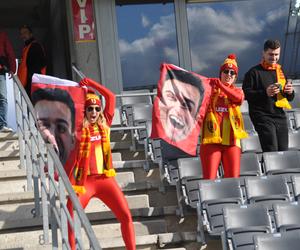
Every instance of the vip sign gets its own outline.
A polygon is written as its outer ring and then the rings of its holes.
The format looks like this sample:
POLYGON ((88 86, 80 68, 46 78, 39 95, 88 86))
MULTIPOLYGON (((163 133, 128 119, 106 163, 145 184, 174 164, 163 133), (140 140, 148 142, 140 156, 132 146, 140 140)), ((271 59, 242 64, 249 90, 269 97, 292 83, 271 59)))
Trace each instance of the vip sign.
POLYGON ((75 41, 95 41, 94 25, 93 8, 93 4, 92 0, 72 0, 73 19, 74 29, 74 37, 75 41))

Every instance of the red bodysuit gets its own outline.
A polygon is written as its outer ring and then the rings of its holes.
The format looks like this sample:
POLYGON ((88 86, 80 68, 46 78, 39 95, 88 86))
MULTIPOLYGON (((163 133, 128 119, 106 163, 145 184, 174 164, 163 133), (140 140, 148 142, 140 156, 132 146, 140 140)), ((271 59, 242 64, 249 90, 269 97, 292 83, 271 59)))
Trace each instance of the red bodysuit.
MULTIPOLYGON (((244 95, 241 89, 238 88, 233 85, 227 87, 218 80, 214 89, 215 93, 215 97, 212 97, 210 104, 216 115, 216 119, 220 129, 221 142, 217 143, 206 143, 208 144, 201 143, 200 150, 200 155, 203 172, 203 179, 214 179, 217 177, 217 173, 220 162, 222 162, 225 178, 234 177, 239 177, 240 171, 240 156, 241 152, 240 145, 240 140, 235 138, 232 126, 229 120, 229 103, 232 105, 241 105, 244 99, 244 95)), ((201 136, 205 136, 203 132, 201 136)))
MULTIPOLYGON (((79 163, 87 166, 85 179, 80 183, 84 185, 85 192, 82 194, 78 194, 78 198, 83 208, 87 206, 91 198, 96 197, 104 202, 112 211, 121 224, 122 236, 126 246, 127 250, 135 250, 135 236, 131 213, 124 195, 117 183, 114 177, 108 177, 104 172, 112 168, 112 162, 109 135, 109 127, 100 126, 96 124, 83 129, 83 134, 89 135, 82 140, 88 140, 90 147, 87 148, 89 151, 86 158, 82 162, 79 158, 79 163)), ((85 78, 81 83, 97 90, 105 97, 106 104, 103 113, 108 126, 111 125, 115 107, 115 96, 111 91, 90 79, 85 78)), ((74 232, 68 224, 69 242, 72 249, 75 249, 75 245, 74 232)), ((73 215, 72 202, 69 199, 67 206, 72 217, 73 215)), ((76 177, 77 170, 76 169, 70 172, 75 174, 76 177)), ((71 175, 70 178, 71 182, 75 182, 74 181, 71 175)))

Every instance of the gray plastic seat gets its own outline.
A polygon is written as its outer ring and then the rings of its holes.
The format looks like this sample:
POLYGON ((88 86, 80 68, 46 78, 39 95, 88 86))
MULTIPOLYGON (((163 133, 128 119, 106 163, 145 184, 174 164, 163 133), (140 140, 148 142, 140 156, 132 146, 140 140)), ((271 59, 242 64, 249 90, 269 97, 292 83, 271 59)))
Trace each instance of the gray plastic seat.
POLYGON ((300 248, 300 234, 296 232, 287 232, 285 233, 265 234, 255 235, 254 238, 255 250, 295 250, 300 248))
POLYGON ((223 211, 225 230, 222 236, 222 242, 223 250, 228 249, 229 245, 233 247, 229 249, 254 249, 253 235, 271 233, 272 229, 270 217, 267 208, 263 206, 255 204, 253 205, 231 206, 224 206, 223 211))
POLYGON ((244 181, 239 178, 223 178, 225 179, 207 180, 203 180, 199 181, 199 194, 200 198, 198 208, 197 206, 198 224, 199 225, 205 226, 207 230, 210 235, 220 235, 224 228, 223 212, 222 210, 225 205, 244 204, 243 196, 240 183, 244 181))
MULTIPOLYGON (((288 150, 294 150, 299 151, 300 149, 300 131, 296 131, 298 132, 289 132, 289 137, 288 150)), ((299 118, 300 119, 300 115, 299 118)), ((300 120, 298 121, 300 122, 300 120)), ((300 127, 300 124, 299 125, 300 127)))
POLYGON ((177 161, 178 165, 179 175, 178 187, 182 192, 183 197, 178 197, 180 201, 180 199, 184 199, 186 205, 188 205, 194 208, 196 208, 198 199, 198 183, 202 178, 202 171, 201 162, 199 158, 200 157, 189 157, 187 158, 179 158, 177 161))
POLYGON ((298 202, 293 202, 291 203, 284 203, 274 204, 273 206, 275 221, 275 223, 277 230, 281 232, 292 231, 296 230, 300 232, 300 206, 298 202))
POLYGON ((241 147, 242 153, 250 152, 261 153, 262 151, 261 145, 259 140, 258 135, 254 134, 250 135, 248 136, 250 137, 243 139, 241 139, 241 147))
POLYGON ((240 174, 240 176, 258 176, 262 175, 261 162, 260 164, 259 158, 257 154, 253 152, 247 152, 249 153, 245 153, 241 154, 240 174))
POLYGON ((300 175, 292 175, 292 182, 293 192, 294 198, 296 201, 300 201, 300 175))
POLYGON ((245 182, 246 196, 249 203, 263 203, 269 205, 275 202, 286 202, 290 201, 290 195, 288 187, 287 182, 284 176, 279 175, 277 176, 271 176, 249 177, 245 178, 245 182))
POLYGON ((298 151, 280 151, 278 152, 267 152, 263 153, 263 163, 264 169, 266 174, 271 175, 293 173, 300 173, 300 152, 298 151))

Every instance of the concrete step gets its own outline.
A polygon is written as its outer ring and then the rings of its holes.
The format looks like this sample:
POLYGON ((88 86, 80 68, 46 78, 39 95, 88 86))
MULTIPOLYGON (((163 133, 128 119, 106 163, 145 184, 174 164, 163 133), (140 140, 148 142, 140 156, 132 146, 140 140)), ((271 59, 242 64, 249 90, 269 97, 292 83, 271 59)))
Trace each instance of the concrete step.
MULTIPOLYGON (((0 194, 4 194, 11 193, 26 191, 27 189, 27 184, 26 175, 24 171, 25 170, 19 170, 15 171, 8 171, 6 174, 4 171, 0 171, 0 194)), ((134 173, 132 172, 122 172, 117 174, 115 178, 120 186, 126 186, 130 184, 128 183, 134 183, 134 173)))
MULTIPOLYGON (((0 249, 22 248, 21 249, 32 247, 30 248, 35 250, 34 246, 39 246, 39 239, 41 239, 41 235, 43 234, 42 230, 33 230, 35 231, 30 231, 15 233, 0 234, 0 240, 1 244, 0 249)), ((108 223, 110 224, 96 225, 92 226, 95 233, 100 243, 103 248, 112 248, 123 247, 124 245, 122 238, 121 239, 120 224, 118 223, 108 223)), ((141 236, 147 236, 155 234, 156 239, 158 238, 158 234, 166 233, 166 229, 164 220, 153 220, 151 221, 146 221, 134 222, 135 232, 137 239, 137 244, 145 245, 145 241, 145 237, 140 237, 141 236), (140 240, 143 238, 144 240, 140 240)), ((87 242, 84 235, 83 241, 87 242)))
POLYGON ((21 159, 17 159, 12 158, 8 159, 1 159, 0 162, 0 171, 5 170, 3 171, 12 170, 16 170, 21 169, 20 160, 21 159))
MULTIPOLYGON (((11 229, 20 230, 20 228, 27 227, 30 225, 34 226, 41 226, 42 221, 38 218, 33 218, 32 212, 34 208, 34 203, 32 202, 23 203, 7 204, 0 204, 0 230, 4 230, 11 229)), ((132 211, 132 216, 141 216, 145 217, 150 216, 158 216, 158 215, 174 213, 175 208, 149 208, 149 203, 148 196, 144 194, 140 194, 142 195, 126 196, 129 207, 132 211)), ((85 210, 88 215, 90 220, 106 220, 115 218, 113 214, 107 206, 101 201, 95 198, 93 198, 89 203, 85 210)))
POLYGON ((19 150, 19 145, 18 140, 7 140, 5 141, 0 141, 0 151, 4 151, 19 150))
POLYGON ((14 132, 10 133, 6 133, 0 132, 0 141, 14 140, 18 140, 18 134, 14 132))

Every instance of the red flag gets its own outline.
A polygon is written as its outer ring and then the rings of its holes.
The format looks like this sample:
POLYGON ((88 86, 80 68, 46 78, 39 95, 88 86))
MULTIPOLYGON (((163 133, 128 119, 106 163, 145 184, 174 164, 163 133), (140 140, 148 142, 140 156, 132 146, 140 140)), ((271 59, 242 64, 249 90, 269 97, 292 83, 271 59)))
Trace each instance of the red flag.
POLYGON ((57 145, 59 157, 68 175, 76 160, 77 148, 80 141, 84 112, 84 108, 86 88, 80 87, 78 83, 45 75, 34 74, 32 78, 32 89, 31 98, 36 114, 38 121, 38 125, 45 139, 52 143, 56 143, 57 145), (53 139, 48 138, 49 134, 53 139))
POLYGON ((209 101, 211 90, 210 79, 192 72, 187 71, 181 68, 171 64, 161 64, 160 79, 158 83, 157 94, 153 107, 152 120, 152 129, 151 138, 159 138, 191 155, 196 155, 196 151, 201 127, 209 101))

